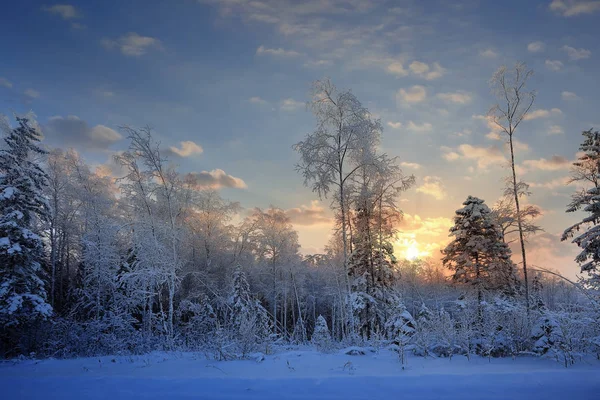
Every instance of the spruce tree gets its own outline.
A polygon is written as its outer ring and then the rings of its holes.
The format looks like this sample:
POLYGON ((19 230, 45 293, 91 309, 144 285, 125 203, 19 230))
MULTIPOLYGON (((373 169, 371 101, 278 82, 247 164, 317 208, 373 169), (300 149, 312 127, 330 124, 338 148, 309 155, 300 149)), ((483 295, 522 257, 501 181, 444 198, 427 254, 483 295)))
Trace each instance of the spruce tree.
POLYGON ((332 344, 332 338, 328 328, 327 323, 325 319, 322 315, 319 315, 316 321, 315 327, 311 339, 311 343, 321 351, 326 351, 331 350, 332 344))
MULTIPOLYGON (((48 218, 48 202, 42 194, 49 178, 33 158, 47 153, 36 144, 40 141, 40 134, 35 128, 31 127, 27 118, 16 118, 19 126, 11 130, 4 139, 6 144, 0 152, 0 331, 5 345, 14 347, 20 330, 39 319, 43 319, 51 315, 53 308, 47 303, 45 286, 42 276, 43 242, 36 230, 36 225, 48 218)), ((20 337, 22 342, 27 338, 20 337)))
POLYGON ((455 237, 442 252, 444 255, 443 264, 453 271, 451 278, 453 282, 473 285, 476 289, 478 301, 478 323, 482 326, 483 312, 482 305, 484 291, 489 290, 500 291, 506 294, 514 294, 517 282, 514 265, 511 259, 511 252, 507 244, 503 242, 501 232, 494 220, 492 213, 484 201, 476 197, 468 196, 467 200, 463 203, 464 207, 456 211, 454 226, 450 228, 450 236, 455 237))
POLYGON ((589 214, 582 220, 566 229, 563 234, 561 240, 573 238, 572 242, 578 245, 583 250, 574 258, 580 266, 582 272, 588 275, 582 281, 589 287, 600 289, 600 272, 598 268, 600 264, 600 132, 589 130, 582 133, 585 139, 579 148, 582 154, 573 165, 572 174, 570 182, 576 182, 588 186, 573 195, 571 203, 567 207, 567 212, 573 212, 581 210, 589 214), (575 236, 581 230, 585 231, 575 236))

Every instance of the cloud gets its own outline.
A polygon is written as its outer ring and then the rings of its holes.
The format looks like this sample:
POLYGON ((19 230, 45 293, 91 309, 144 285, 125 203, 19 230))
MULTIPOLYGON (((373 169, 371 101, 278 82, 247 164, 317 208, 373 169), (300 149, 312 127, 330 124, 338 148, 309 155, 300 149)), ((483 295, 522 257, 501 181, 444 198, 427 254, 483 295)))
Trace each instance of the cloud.
POLYGON ((394 122, 389 121, 387 124, 390 128, 395 129, 400 129, 402 127, 402 123, 400 122, 394 122))
POLYGON ((40 93, 37 91, 33 89, 29 88, 24 91, 25 96, 26 96, 32 99, 38 98, 40 97, 40 93))
POLYGON ((397 92, 396 96, 396 100, 399 105, 403 103, 409 103, 411 104, 423 102, 426 98, 427 94, 425 87, 419 85, 415 85, 408 89, 401 89, 397 92))
POLYGON ((282 101, 280 105, 281 110, 290 112, 291 111, 295 111, 303 107, 305 107, 306 103, 299 101, 297 101, 291 98, 287 98, 282 101))
POLYGON ((437 94, 437 97, 442 100, 449 103, 466 104, 470 103, 472 99, 471 94, 463 91, 456 92, 446 93, 441 93, 437 94))
POLYGON ((538 170, 551 171, 564 170, 569 169, 572 164, 568 159, 562 156, 557 155, 553 155, 550 159, 541 158, 537 160, 527 160, 523 161, 523 165, 527 168, 531 170, 538 170))
POLYGON ((197 154, 203 154, 203 148, 199 145, 192 141, 180 141, 180 148, 173 146, 169 147, 169 152, 180 157, 188 157, 197 154))
POLYGON ((447 193, 440 177, 434 176, 425 176, 423 179, 423 184, 417 187, 415 191, 426 194, 431 196, 438 200, 444 199, 447 195, 447 193))
POLYGON ((110 128, 103 125, 97 125, 93 127, 89 127, 87 123, 76 116, 71 115, 66 117, 59 116, 51 117, 43 127, 42 130, 46 139, 53 143, 62 145, 67 144, 70 146, 79 147, 84 150, 106 150, 108 147, 122 139, 122 135, 110 128))
POLYGON ((326 209, 320 205, 319 201, 315 200, 311 202, 310 206, 302 205, 298 207, 285 210, 287 216, 293 224, 298 225, 310 226, 313 225, 332 225, 333 219, 326 214, 326 209))
POLYGON ((328 67, 329 66, 333 65, 333 61, 329 60, 321 59, 317 60, 310 60, 304 63, 304 66, 308 68, 328 67))
POLYGON ((416 170, 421 168, 421 165, 417 163, 407 162, 402 162, 401 161, 400 166, 407 168, 414 169, 416 170))
POLYGON ((561 126, 557 125, 552 125, 549 130, 548 132, 550 135, 563 134, 564 132, 563 128, 561 126))
POLYGON ((301 55, 301 53, 294 51, 290 50, 286 50, 282 48, 266 48, 265 46, 261 45, 256 51, 257 56, 258 55, 268 55, 280 57, 297 57, 301 55))
POLYGON ((528 44, 527 49, 529 52, 534 53, 538 53, 544 51, 545 47, 545 45, 543 42, 539 41, 535 41, 528 44))
POLYGON ((431 123, 426 122, 422 124, 419 124, 412 121, 409 121, 407 127, 410 130, 419 133, 425 133, 431 131, 433 127, 431 123))
POLYGON ((256 96, 249 98, 248 101, 249 102, 253 104, 255 104, 264 105, 268 103, 267 101, 257 96, 256 96))
POLYGON ((494 51, 491 49, 487 49, 483 51, 482 51, 478 54, 481 54, 479 55, 485 58, 494 58, 498 57, 498 53, 494 51))
POLYGON ((408 75, 408 71, 404 69, 403 65, 402 63, 398 61, 394 61, 387 65, 385 69, 388 73, 401 77, 407 76, 408 75))
POLYGON ((578 100, 580 99, 578 95, 576 93, 568 91, 563 91, 561 94, 562 99, 568 101, 578 100))
POLYGON ((237 188, 242 189, 247 187, 246 183, 241 179, 227 174, 222 169, 214 169, 211 171, 205 171, 188 173, 185 177, 186 183, 198 190, 203 189, 237 188))
POLYGON ((0 87, 12 88, 13 86, 12 82, 11 82, 5 78, 1 77, 0 78, 0 87))
POLYGON ((574 61, 589 58, 591 55, 591 51, 583 48, 577 49, 566 45, 562 47, 562 50, 567 52, 569 58, 574 61))
POLYGON ((557 60, 546 60, 545 62, 545 66, 549 69, 553 71, 561 71, 564 66, 564 65, 561 61, 557 60))
POLYGON ((147 36, 142 36, 134 32, 130 32, 115 40, 107 39, 102 39, 101 43, 106 49, 110 50, 117 47, 123 55, 134 57, 142 56, 152 49, 162 49, 162 44, 159 39, 147 36))
POLYGON ((559 178, 556 178, 549 181, 543 182, 531 182, 529 183, 532 188, 536 188, 555 189, 561 187, 563 187, 567 185, 570 178, 568 177, 563 177, 559 178))
POLYGON ((449 241, 448 234, 450 228, 454 225, 452 219, 444 217, 423 217, 416 215, 404 214, 403 218, 399 223, 397 227, 400 232, 398 234, 398 241, 394 244, 395 254, 407 254, 407 249, 416 247, 419 251, 419 256, 424 257, 432 257, 438 260, 441 255, 440 249, 446 246, 449 241))
POLYGON ((409 66, 410 71, 416 76, 423 78, 427 80, 433 80, 439 78, 445 74, 446 70, 438 63, 434 62, 431 68, 428 64, 418 61, 413 61, 409 66))
POLYGON ((584 14, 591 14, 595 12, 600 10, 600 1, 580 0, 554 0, 550 3, 549 8, 550 10, 558 14, 563 16, 568 17, 576 16, 584 14))
POLYGON ((539 109, 529 112, 524 118, 524 120, 532 120, 542 118, 547 118, 553 115, 558 115, 563 114, 561 110, 557 108, 553 108, 550 110, 543 109, 539 109))
POLYGON ((506 163, 506 159, 498 146, 483 147, 475 146, 468 144, 463 144, 454 149, 442 148, 447 152, 442 156, 449 161, 456 161, 460 159, 473 160, 477 162, 478 169, 486 169, 490 166, 506 163))
POLYGON ((71 5, 67 4, 58 4, 51 6, 45 6, 41 9, 46 12, 51 14, 60 16, 62 19, 67 20, 79 18, 82 16, 75 7, 71 5))

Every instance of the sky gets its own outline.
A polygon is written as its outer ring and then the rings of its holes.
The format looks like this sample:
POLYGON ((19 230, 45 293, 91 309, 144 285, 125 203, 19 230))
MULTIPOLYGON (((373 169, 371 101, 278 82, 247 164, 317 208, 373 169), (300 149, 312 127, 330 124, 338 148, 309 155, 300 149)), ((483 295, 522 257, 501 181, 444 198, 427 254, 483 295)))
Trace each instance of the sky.
POLYGON ((557 270, 572 278, 578 273, 575 245, 560 241, 561 232, 581 217, 564 211, 575 188, 565 184, 584 129, 600 126, 600 82, 598 28, 600 1, 583 0, 497 1, 273 0, 74 1, 59 3, 26 0, 3 5, 0 17, 0 114, 35 112, 48 146, 73 147, 92 165, 109 170, 113 154, 128 147, 119 126, 150 127, 173 163, 182 171, 198 173, 206 183, 245 208, 276 206, 286 210, 299 233, 303 253, 321 252, 331 232, 330 199, 321 199, 306 186, 294 166, 300 159, 291 147, 315 129, 315 119, 306 108, 311 82, 328 76, 340 89, 350 89, 384 126, 381 150, 398 158, 406 174, 415 174, 417 184, 403 195, 400 203, 405 215, 396 245, 396 254, 440 257, 439 249, 447 243, 454 212, 470 194, 484 199, 490 207, 502 195, 502 178, 508 174, 506 145, 484 116, 495 101, 487 82, 498 67, 523 61, 536 72, 528 84, 538 94, 529 119, 518 128, 516 160, 520 177, 531 185, 532 194, 527 201, 540 207, 544 215, 537 221, 545 231, 529 240, 530 263, 557 270))

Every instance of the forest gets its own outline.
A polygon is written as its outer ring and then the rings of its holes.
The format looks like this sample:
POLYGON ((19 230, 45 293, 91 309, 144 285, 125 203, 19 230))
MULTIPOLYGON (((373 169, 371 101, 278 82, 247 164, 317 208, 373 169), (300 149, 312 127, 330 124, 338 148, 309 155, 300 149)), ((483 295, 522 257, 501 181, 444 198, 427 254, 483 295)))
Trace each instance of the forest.
POLYGON ((350 90, 337 88, 329 78, 313 82, 307 107, 314 119, 314 130, 294 146, 297 178, 331 206, 336 224, 322 254, 301 255, 297 232, 283 209, 276 207, 243 209, 241 204, 227 200, 218 190, 205 187, 197 174, 180 172, 148 127, 123 126, 120 131, 128 140, 128 149, 114 156, 119 173, 108 174, 93 168, 73 149, 48 147, 32 114, 3 119, 4 142, 0 150, 0 356, 65 358, 122 354, 143 354, 156 350, 197 350, 216 360, 236 360, 257 352, 270 353, 280 345, 311 345, 325 353, 344 346, 392 346, 402 361, 406 354, 442 357, 481 355, 485 357, 550 356, 568 367, 586 355, 600 357, 600 132, 583 127, 576 159, 571 168, 572 199, 564 208, 578 222, 566 227, 562 239, 581 249, 576 261, 582 275, 576 282, 558 274, 555 264, 535 267, 528 263, 528 238, 544 229, 535 222, 543 211, 526 201, 531 187, 520 179, 514 148, 537 96, 527 84, 533 71, 523 63, 499 68, 490 81, 497 103, 487 115, 506 141, 510 161, 502 199, 480 199, 475 186, 457 205, 446 248, 432 258, 398 259, 393 246, 403 216, 401 195, 413 188, 417 178, 402 171, 400 160, 381 151, 382 125, 350 90))

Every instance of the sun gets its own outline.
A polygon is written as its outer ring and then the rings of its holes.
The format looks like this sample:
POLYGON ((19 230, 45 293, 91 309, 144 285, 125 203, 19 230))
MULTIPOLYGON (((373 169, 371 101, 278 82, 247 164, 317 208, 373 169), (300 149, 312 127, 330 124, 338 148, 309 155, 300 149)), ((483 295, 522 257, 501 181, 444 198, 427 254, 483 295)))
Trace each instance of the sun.
POLYGON ((406 249, 405 256, 406 259, 412 261, 416 260, 419 257, 420 253, 418 247, 416 243, 412 243, 409 245, 411 246, 406 249))

